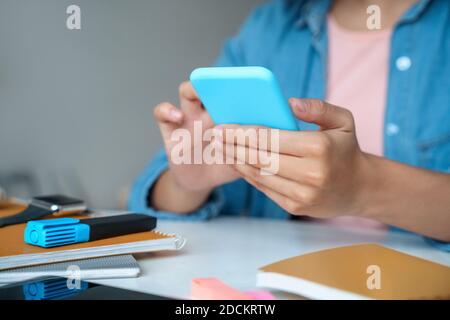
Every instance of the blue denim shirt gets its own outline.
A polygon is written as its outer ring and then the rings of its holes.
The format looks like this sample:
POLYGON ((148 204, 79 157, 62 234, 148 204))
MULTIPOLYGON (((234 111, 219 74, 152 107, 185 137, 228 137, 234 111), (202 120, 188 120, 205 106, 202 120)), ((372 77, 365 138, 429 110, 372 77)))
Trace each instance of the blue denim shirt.
MULTIPOLYGON (((401 17, 392 34, 387 98, 384 125, 384 156, 407 164, 442 172, 450 172, 450 0, 420 0, 401 17)), ((286 97, 325 98, 327 73, 327 34, 326 17, 331 1, 327 0, 297 1, 277 0, 256 8, 247 19, 238 34, 226 43, 216 65, 221 66, 236 66, 255 65, 264 66, 272 70, 278 79, 286 97)), ((148 193, 154 182, 168 166, 165 154, 161 150, 134 184, 129 203, 130 210, 153 214, 161 218, 184 219, 205 219, 220 215, 243 215, 286 219, 290 215, 267 197, 242 179, 216 188, 207 202, 197 211, 185 216, 154 210, 147 205, 148 193)), ((300 128, 307 130, 317 129, 314 124, 301 123, 300 128)), ((450 252, 450 245, 430 240, 434 244, 450 252)))

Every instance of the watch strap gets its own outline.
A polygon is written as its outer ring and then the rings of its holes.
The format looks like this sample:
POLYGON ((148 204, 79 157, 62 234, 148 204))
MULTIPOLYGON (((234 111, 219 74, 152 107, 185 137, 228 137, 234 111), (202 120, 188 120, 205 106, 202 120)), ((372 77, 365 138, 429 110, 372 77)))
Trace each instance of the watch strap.
POLYGON ((5 226, 23 223, 33 220, 41 218, 45 216, 54 213, 47 209, 30 204, 25 210, 17 214, 0 218, 0 228, 5 226))

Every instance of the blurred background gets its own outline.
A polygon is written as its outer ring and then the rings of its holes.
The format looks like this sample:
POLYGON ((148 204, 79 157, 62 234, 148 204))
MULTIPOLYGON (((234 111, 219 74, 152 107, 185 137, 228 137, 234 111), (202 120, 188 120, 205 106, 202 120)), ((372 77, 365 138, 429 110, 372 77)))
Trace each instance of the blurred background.
POLYGON ((59 193, 84 198, 92 207, 113 209, 122 206, 128 188, 156 151, 162 146, 158 129, 152 118, 152 107, 164 100, 177 101, 178 83, 187 78, 193 67, 210 65, 219 53, 224 40, 235 33, 250 10, 263 0, 99 0, 0 0, 0 184, 9 195, 24 198, 39 194, 59 193), (71 3, 81 7, 81 30, 68 30, 66 26, 66 9, 71 3))

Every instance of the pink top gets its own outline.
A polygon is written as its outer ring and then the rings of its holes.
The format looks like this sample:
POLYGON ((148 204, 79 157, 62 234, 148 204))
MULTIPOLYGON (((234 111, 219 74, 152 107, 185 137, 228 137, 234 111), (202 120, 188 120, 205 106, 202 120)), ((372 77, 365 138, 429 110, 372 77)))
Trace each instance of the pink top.
MULTIPOLYGON (((328 71, 326 100, 332 104, 344 107, 350 110, 354 116, 356 127, 356 133, 361 149, 365 152, 381 156, 383 152, 383 129, 385 105, 387 86, 391 31, 390 29, 371 31, 353 31, 340 27, 330 14, 328 20, 328 35, 329 39, 328 56, 328 71)), ((342 217, 330 220, 333 224, 354 225, 373 227, 381 227, 380 223, 367 219, 348 217, 342 217)))

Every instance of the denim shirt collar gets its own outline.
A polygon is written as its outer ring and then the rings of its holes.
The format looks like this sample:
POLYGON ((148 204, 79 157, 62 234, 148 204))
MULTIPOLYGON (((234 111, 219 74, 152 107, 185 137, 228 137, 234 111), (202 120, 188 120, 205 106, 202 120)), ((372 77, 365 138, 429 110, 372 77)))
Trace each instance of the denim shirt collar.
MULTIPOLYGON (((333 0, 307 0, 302 4, 299 17, 295 24, 299 27, 309 26, 308 27, 316 38, 320 34, 321 30, 326 18, 327 14, 333 0)), ((398 24, 413 22, 419 18, 419 17, 425 10, 428 5, 432 0, 420 0, 411 7, 411 8, 407 10, 403 16, 399 20, 398 24)))
POLYGON ((416 3, 408 10, 405 13, 401 18, 398 24, 403 23, 407 23, 416 21, 425 10, 432 0, 421 0, 416 3))
POLYGON ((318 36, 320 34, 321 28, 325 20, 328 11, 331 4, 331 0, 306 0, 302 5, 299 18, 296 23, 297 26, 300 27, 308 26, 314 36, 318 36))

